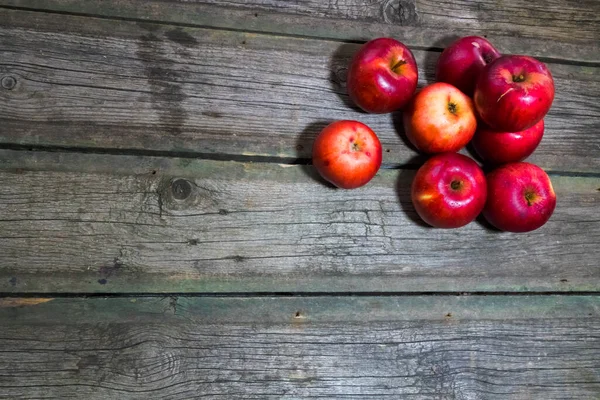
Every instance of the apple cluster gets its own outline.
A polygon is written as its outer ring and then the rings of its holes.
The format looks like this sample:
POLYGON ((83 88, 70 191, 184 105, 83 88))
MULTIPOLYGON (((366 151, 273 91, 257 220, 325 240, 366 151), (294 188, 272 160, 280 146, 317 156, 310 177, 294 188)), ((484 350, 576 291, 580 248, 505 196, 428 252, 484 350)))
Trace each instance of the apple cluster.
MULTIPOLYGON (((456 228, 468 224, 481 214, 498 229, 513 232, 526 232, 537 229, 546 223, 554 211, 556 199, 549 176, 538 166, 522 161, 534 152, 543 137, 544 121, 554 98, 554 83, 551 73, 543 63, 531 57, 518 55, 501 55, 487 39, 475 36, 458 39, 442 52, 436 65, 436 82, 417 91, 418 69, 413 54, 403 43, 391 38, 378 38, 364 44, 353 58, 348 69, 347 86, 349 97, 360 108, 369 113, 386 113, 401 110, 406 136, 418 151, 432 156, 417 171, 411 187, 411 198, 417 214, 429 225, 441 228, 456 228), (473 158, 456 153, 469 143, 491 171, 487 175, 473 158)), ((337 187, 351 189, 365 185, 375 176, 382 163, 382 149, 377 135, 366 125, 357 121, 335 121, 323 129, 313 145, 313 164, 322 176, 337 187)))

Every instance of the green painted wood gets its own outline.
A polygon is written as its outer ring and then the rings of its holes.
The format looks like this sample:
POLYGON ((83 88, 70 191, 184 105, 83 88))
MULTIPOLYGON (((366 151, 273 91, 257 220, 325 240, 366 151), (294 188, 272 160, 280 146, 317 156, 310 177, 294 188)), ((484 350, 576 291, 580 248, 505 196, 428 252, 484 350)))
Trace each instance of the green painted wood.
MULTIPOLYGON (((8 10, 0 10, 0 39, 3 43, 0 60, 0 79, 14 80, 15 85, 0 89, 0 144, 118 149, 124 151, 161 151, 176 154, 310 158, 313 139, 326 124, 337 119, 357 119, 369 125, 379 136, 384 147, 384 163, 388 165, 413 165, 421 160, 406 144, 400 115, 369 115, 353 109, 345 92, 346 66, 359 45, 328 41, 100 19, 8 10)), ((556 81, 556 100, 546 119, 546 132, 542 143, 530 160, 549 170, 579 172, 596 172, 600 170, 600 135, 593 134, 600 129, 600 110, 597 99, 600 95, 600 68, 574 65, 549 64, 556 81)), ((430 82, 438 52, 414 51, 420 67, 420 85, 430 82)))
POLYGON ((40 10, 67 12, 89 15, 169 22, 199 26, 345 40, 363 41, 382 36, 395 36, 410 46, 443 48, 457 37, 471 35, 485 35, 503 52, 599 63, 600 21, 600 7, 595 0, 544 0, 533 2, 525 0, 498 1, 486 0, 433 1, 429 0, 392 0, 382 1, 352 0, 290 2, 285 0, 237 0, 224 3, 216 0, 143 1, 133 0, 89 1, 83 2, 72 0, 1 0, 0 4, 40 10))
POLYGON ((600 201, 600 177, 551 176, 559 201, 554 215, 544 228, 525 234, 499 233, 477 222, 456 230, 439 230, 423 226, 410 203, 409 188, 415 171, 383 170, 364 188, 350 191, 336 190, 322 183, 312 167, 170 158, 9 151, 0 151, 0 287, 1 292, 320 292, 553 291, 598 291, 600 286, 599 257, 600 224, 597 218, 600 201))
POLYGON ((401 297, 227 298, 190 298, 174 297, 55 299, 35 305, 18 305, 29 299, 0 299, 0 397, 14 399, 51 398, 130 399, 164 398, 181 399, 204 397, 233 399, 364 398, 467 399, 596 398, 600 393, 599 337, 595 334, 600 327, 600 299, 596 296, 405 296, 401 297))

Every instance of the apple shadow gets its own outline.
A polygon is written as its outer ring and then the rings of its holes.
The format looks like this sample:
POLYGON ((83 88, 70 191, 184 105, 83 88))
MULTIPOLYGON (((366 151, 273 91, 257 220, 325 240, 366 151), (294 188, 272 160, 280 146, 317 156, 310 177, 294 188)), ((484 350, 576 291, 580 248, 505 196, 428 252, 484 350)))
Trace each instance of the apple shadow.
POLYGON ((487 221, 484 216, 481 214, 476 218, 475 223, 476 223, 489 233, 495 234, 502 233, 502 231, 497 228, 487 221))
POLYGON ((466 149, 466 150, 469 156, 476 161, 481 165, 485 165, 484 162, 484 161, 479 155, 474 148, 472 144, 472 141, 471 141, 467 144, 466 149))
POLYGON ((314 180, 329 188, 334 188, 336 187, 323 178, 312 165, 312 148, 315 138, 324 128, 333 121, 318 121, 310 124, 299 134, 296 143, 296 158, 301 161, 300 163, 302 172, 314 180))
POLYGON ((406 169, 401 169, 395 186, 396 191, 400 206, 401 209, 408 218, 410 220, 420 227, 429 228, 433 228, 423 221, 416 212, 411 199, 411 184, 417 171, 406 169))
POLYGON ((345 106, 357 112, 366 113, 362 109, 355 105, 349 97, 347 93, 346 81, 347 79, 348 67, 354 54, 357 52, 361 45, 357 44, 346 43, 340 45, 333 54, 330 60, 329 65, 330 74, 329 79, 332 91, 341 99, 345 106))
POLYGON ((403 167, 410 166, 420 166, 429 158, 425 155, 420 153, 414 145, 410 141, 406 135, 403 122, 403 111, 399 110, 392 113, 391 114, 392 121, 395 131, 402 141, 404 145, 415 153, 411 159, 406 163, 402 165, 403 167))

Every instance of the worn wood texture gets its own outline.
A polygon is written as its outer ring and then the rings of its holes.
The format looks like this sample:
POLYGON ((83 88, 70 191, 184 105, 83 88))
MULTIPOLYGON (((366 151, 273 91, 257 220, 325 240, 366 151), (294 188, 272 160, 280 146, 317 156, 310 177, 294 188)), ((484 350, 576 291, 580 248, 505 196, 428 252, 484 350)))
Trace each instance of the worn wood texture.
POLYGON ((224 2, 216 0, 143 1, 135 0, 90 1, 82 2, 75 0, 1 0, 0 4, 36 9, 60 11, 102 16, 171 22, 192 25, 347 40, 362 41, 383 36, 397 37, 410 46, 443 48, 457 37, 477 34, 488 37, 502 52, 529 54, 535 56, 600 63, 600 6, 596 0, 544 0, 532 2, 525 0, 498 1, 488 0, 433 1, 429 0, 391 0, 379 1, 357 0, 299 1, 273 0, 237 0, 224 2))
MULTIPOLYGON (((291 158, 309 158, 313 138, 327 123, 337 119, 359 119, 372 127, 379 136, 385 149, 383 163, 404 165, 417 163, 416 153, 405 144, 400 115, 368 115, 353 109, 345 93, 346 64, 359 45, 323 41, 127 22, 2 10, 0 14, 0 79, 4 79, 0 94, 0 142, 4 144, 43 145, 107 149, 164 151, 189 154, 250 155, 291 158)), ((546 133, 541 145, 529 160, 549 170, 596 172, 600 169, 600 123, 600 68, 571 65, 550 64, 557 86, 556 100, 546 120, 546 133)), ((430 80, 437 53, 416 50, 422 84, 430 80)))
POLYGON ((353 398, 404 399, 592 399, 600 396, 600 339, 595 333, 600 329, 599 297, 558 296, 410 297, 377 298, 176 298, 58 299, 39 304, 0 309, 0 398, 15 399, 45 398, 132 399, 242 398, 246 399, 353 398))
POLYGON ((552 176, 559 203, 551 220, 542 229, 526 234, 499 233, 477 222, 456 230, 439 230, 423 226, 411 205, 409 190, 414 170, 382 170, 366 187, 348 192, 326 186, 311 167, 185 159, 8 151, 0 151, 0 267, 0 291, 27 292, 190 292, 310 291, 314 292, 387 291, 497 291, 578 290, 597 291, 600 287, 599 253, 600 233, 600 178, 552 176))

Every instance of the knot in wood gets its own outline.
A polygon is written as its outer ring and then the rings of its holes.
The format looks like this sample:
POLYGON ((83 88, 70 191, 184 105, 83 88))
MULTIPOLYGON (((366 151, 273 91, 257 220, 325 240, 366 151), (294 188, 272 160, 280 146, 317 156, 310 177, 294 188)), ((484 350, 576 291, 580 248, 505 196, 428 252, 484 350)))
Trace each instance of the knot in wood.
POLYGON ((191 195, 192 191, 192 187, 191 183, 187 180, 183 179, 177 179, 172 182, 171 187, 172 195, 174 199, 179 200, 185 200, 191 195))
POLYGON ((418 18, 416 7, 415 0, 388 0, 383 2, 381 10, 383 18, 386 23, 402 25, 403 26, 414 24, 418 18))
POLYGON ((348 71, 347 67, 343 66, 339 66, 341 67, 336 68, 335 73, 336 81, 340 86, 344 87, 346 84, 348 71))
POLYGON ((0 85, 1 85, 3 89, 10 90, 14 89, 17 83, 16 79, 14 77, 10 76, 4 76, 0 81, 0 85))

